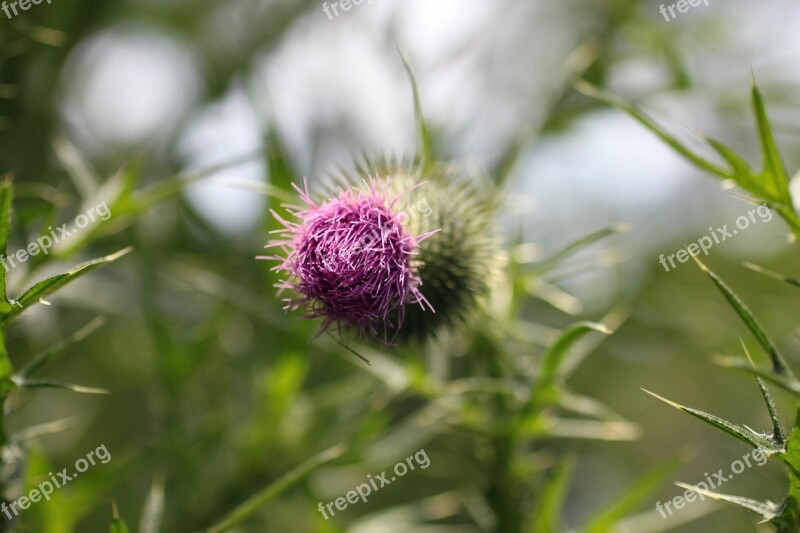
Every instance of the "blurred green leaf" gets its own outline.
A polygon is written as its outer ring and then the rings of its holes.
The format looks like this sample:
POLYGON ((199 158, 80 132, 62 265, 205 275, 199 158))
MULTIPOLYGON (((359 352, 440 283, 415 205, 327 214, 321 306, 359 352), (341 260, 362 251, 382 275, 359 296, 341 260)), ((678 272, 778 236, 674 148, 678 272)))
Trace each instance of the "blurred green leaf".
POLYGON ((750 269, 768 276, 778 280, 795 286, 800 287, 800 279, 786 276, 782 274, 772 271, 755 264, 749 262, 745 262, 744 266, 750 269))
POLYGON ((524 423, 528 417, 532 416, 543 406, 556 400, 557 395, 555 390, 559 369, 571 347, 581 338, 590 332, 611 333, 604 325, 588 322, 582 322, 573 325, 566 329, 559 337, 545 355, 541 364, 539 375, 532 387, 527 401, 520 410, 517 422, 524 423))
POLYGON ((31 380, 15 377, 11 380, 20 388, 56 388, 84 394, 110 394, 109 390, 71 384, 53 380, 39 379, 31 380))
POLYGON ((549 258, 529 266, 529 268, 537 272, 543 272, 552 268, 560 264, 566 258, 585 249, 601 240, 611 236, 625 233, 630 230, 629 226, 622 224, 616 224, 597 231, 570 244, 565 248, 549 258))
POLYGON ((72 334, 65 337, 34 357, 19 370, 16 374, 22 378, 26 378, 51 362, 62 352, 71 345, 82 340, 102 326, 105 322, 105 317, 97 317, 82 328, 72 334))
POLYGON ((110 533, 130 533, 129 529, 125 523, 120 517, 115 503, 113 506, 112 520, 109 529, 110 533))
POLYGON ((324 451, 309 459, 248 499, 234 509, 218 523, 206 530, 209 533, 220 533, 231 529, 255 513, 268 502, 293 485, 320 466, 341 456, 345 450, 344 446, 340 445, 324 451))
POLYGON ((560 526, 562 513, 574 467, 574 459, 570 457, 562 460, 552 471, 549 478, 542 488, 537 507, 528 530, 529 533, 551 533, 562 530, 560 526))
POLYGON ((143 508, 139 526, 138 533, 160 533, 161 525, 165 502, 164 485, 164 479, 160 476, 155 476, 152 482, 151 487, 143 508))
POLYGON ((436 161, 433 148, 433 142, 431 134, 424 117, 418 86, 414 72, 407 58, 401 49, 398 46, 398 52, 402 61, 412 87, 415 115, 419 134, 420 148, 420 153, 423 175, 427 175, 434 166, 436 161))
POLYGON ((643 476, 619 497, 616 501, 606 505, 604 509, 591 519, 583 529, 584 533, 609 533, 614 531, 614 525, 634 511, 662 484, 679 469, 682 463, 682 459, 674 458, 655 467, 643 476))

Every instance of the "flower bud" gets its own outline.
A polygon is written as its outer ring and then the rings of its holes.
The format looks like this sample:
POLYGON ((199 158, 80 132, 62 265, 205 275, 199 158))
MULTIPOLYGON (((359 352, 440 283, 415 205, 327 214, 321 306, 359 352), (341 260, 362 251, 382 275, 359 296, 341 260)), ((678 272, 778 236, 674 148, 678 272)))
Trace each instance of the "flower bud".
POLYGON ((322 330, 354 330, 363 338, 371 338, 387 344, 415 339, 423 340, 440 328, 461 322, 474 312, 480 300, 488 291, 491 279, 497 270, 500 254, 491 230, 495 202, 455 176, 450 167, 440 166, 425 176, 417 164, 367 164, 360 166, 357 178, 344 176, 345 185, 327 199, 315 203, 306 187, 297 189, 304 206, 289 208, 293 222, 272 213, 284 226, 278 233, 282 236, 266 246, 280 248, 285 255, 260 257, 279 261, 273 269, 287 275, 278 287, 291 293, 285 300, 285 310, 304 310, 306 318, 323 318, 322 330))

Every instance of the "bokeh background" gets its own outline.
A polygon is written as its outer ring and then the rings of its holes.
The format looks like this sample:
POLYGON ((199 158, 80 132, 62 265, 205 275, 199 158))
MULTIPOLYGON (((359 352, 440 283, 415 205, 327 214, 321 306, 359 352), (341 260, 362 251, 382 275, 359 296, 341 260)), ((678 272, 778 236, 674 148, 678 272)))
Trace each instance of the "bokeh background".
MULTIPOLYGON (((32 463, 59 469, 104 443, 113 457, 61 491, 57 500, 27 510, 19 531, 104 531, 115 500, 121 516, 135 528, 148 495, 163 493, 163 531, 192 531, 207 526, 255 491, 329 445, 347 443, 346 459, 321 468, 239 527, 241 531, 461 532, 490 530, 479 496, 488 466, 469 432, 455 429, 439 403, 415 390, 416 373, 441 371, 444 341, 411 354, 372 354, 381 363, 370 369, 333 343, 313 338, 317 325, 282 314, 267 263, 254 261, 268 238, 270 196, 263 193, 276 179, 313 182, 364 153, 409 155, 418 149, 411 88, 398 53, 398 45, 413 64, 438 155, 491 173, 515 147, 521 154, 509 177, 499 230, 516 258, 542 259, 583 235, 613 223, 627 223, 631 230, 578 255, 533 285, 517 320, 534 346, 547 347, 555 331, 578 319, 616 319, 616 333, 598 343, 569 382, 572 389, 598 399, 639 427, 635 439, 547 438, 532 451, 573 449, 579 457, 565 508, 565 527, 576 527, 645 470, 677 453, 686 459, 675 479, 693 483, 745 454, 745 447, 643 394, 642 387, 759 429, 769 426, 752 379, 718 369, 712 356, 738 354, 747 331, 702 272, 690 263, 666 273, 657 260, 753 208, 742 196, 689 166, 633 120, 577 93, 572 86, 581 77, 635 101, 677 135, 698 146, 691 128, 724 140, 758 164, 758 149, 748 98, 753 75, 762 88, 790 174, 799 167, 800 5, 790 0, 711 0, 667 23, 655 1, 372 0, 330 19, 318 0, 52 0, 9 20, 0 14, 0 165, 17 182, 15 249, 36 238, 44 224, 67 221, 105 196, 104 183, 134 173, 141 188, 200 171, 201 179, 164 194, 76 253, 40 267, 32 263, 11 271, 12 293, 47 273, 132 244, 135 252, 84 279, 19 321, 9 333, 10 354, 17 365, 102 315, 106 322, 89 337, 69 347, 47 375, 113 392, 104 397, 43 390, 17 399, 9 424, 18 432, 59 420, 58 431, 44 431, 28 440, 32 463), (432 464, 326 522, 316 511, 317 502, 330 500, 424 446, 432 464)), ((744 260, 798 275, 783 221, 774 217, 715 247, 706 261, 748 302, 793 363, 797 364, 800 300, 794 289, 741 267, 744 260)), ((694 503, 666 521, 653 520, 654 505, 682 492, 667 482, 643 509, 649 530, 756 532, 754 517, 735 509, 694 503)), ((748 469, 724 486, 725 492, 781 499, 785 486, 779 467, 748 469)))

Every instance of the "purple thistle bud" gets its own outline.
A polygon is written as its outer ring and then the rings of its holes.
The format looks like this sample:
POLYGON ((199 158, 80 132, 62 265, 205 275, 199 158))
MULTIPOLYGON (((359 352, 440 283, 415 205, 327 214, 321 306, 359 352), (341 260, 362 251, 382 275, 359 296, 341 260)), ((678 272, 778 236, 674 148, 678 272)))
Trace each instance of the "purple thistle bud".
POLYGON ((287 221, 273 211, 273 215, 285 227, 276 231, 282 239, 270 241, 267 247, 280 247, 285 255, 258 257, 281 262, 271 270, 285 273, 288 277, 278 284, 279 294, 288 288, 294 295, 284 299, 286 311, 304 309, 306 318, 324 318, 321 331, 353 327, 364 337, 382 338, 383 342, 390 343, 402 325, 405 304, 418 304, 423 310, 434 310, 419 290, 421 282, 417 272, 418 262, 415 258, 419 243, 435 231, 413 237, 404 226, 405 214, 396 209, 401 195, 390 193, 391 180, 370 179, 361 189, 347 185, 339 190, 337 196, 319 205, 312 200, 305 182, 303 190, 295 186, 305 206, 285 206, 298 222, 287 221))

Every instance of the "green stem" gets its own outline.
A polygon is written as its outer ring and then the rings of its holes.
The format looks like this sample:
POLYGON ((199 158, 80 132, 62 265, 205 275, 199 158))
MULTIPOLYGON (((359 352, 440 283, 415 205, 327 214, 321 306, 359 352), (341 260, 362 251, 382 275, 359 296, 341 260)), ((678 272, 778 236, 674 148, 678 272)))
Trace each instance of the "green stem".
POLYGON ((780 515, 772 521, 777 533, 795 533, 800 527, 800 403, 798 403, 794 427, 787 442, 786 453, 781 456, 781 460, 786 464, 789 481, 789 492, 780 515))
MULTIPOLYGON (((5 402, 10 392, 15 386, 12 380, 13 368, 7 350, 5 340, 5 331, 0 327, 0 454, 7 456, 4 452, 9 443, 5 425, 5 402)), ((0 501, 5 501, 6 497, 6 480, 0 479, 0 501)), ((4 517, 0 517, 0 531, 8 531, 8 525, 4 517)))
POLYGON ((800 241, 800 217, 796 211, 790 207, 780 206, 775 208, 778 213, 784 220, 790 228, 795 237, 800 241))
POLYGON ((496 533, 522 533, 523 517, 520 509, 521 501, 520 486, 514 472, 513 463, 515 450, 517 444, 512 432, 497 437, 494 441, 495 460, 487 499, 497 518, 497 523, 495 529, 496 533))
POLYGON ((0 327, 0 447, 5 447, 8 443, 7 435, 5 431, 4 408, 5 401, 10 391, 14 388, 14 384, 12 380, 13 368, 7 350, 5 340, 5 333, 0 327))
MULTIPOLYGON (((491 442, 494 454, 492 467, 489 476, 489 484, 486 495, 487 502, 494 514, 497 521, 494 529, 495 533, 521 533, 523 527, 524 519, 521 508, 522 502, 521 486, 514 469, 514 461, 519 441, 516 427, 512 425, 501 430, 499 434, 495 435, 491 442)), ((496 420, 506 420, 513 417, 514 408, 504 395, 495 395, 493 402, 496 420)), ((501 361, 500 353, 493 349, 487 349, 485 353, 490 353, 494 355, 487 359, 490 377, 503 379, 505 375, 501 361)))

